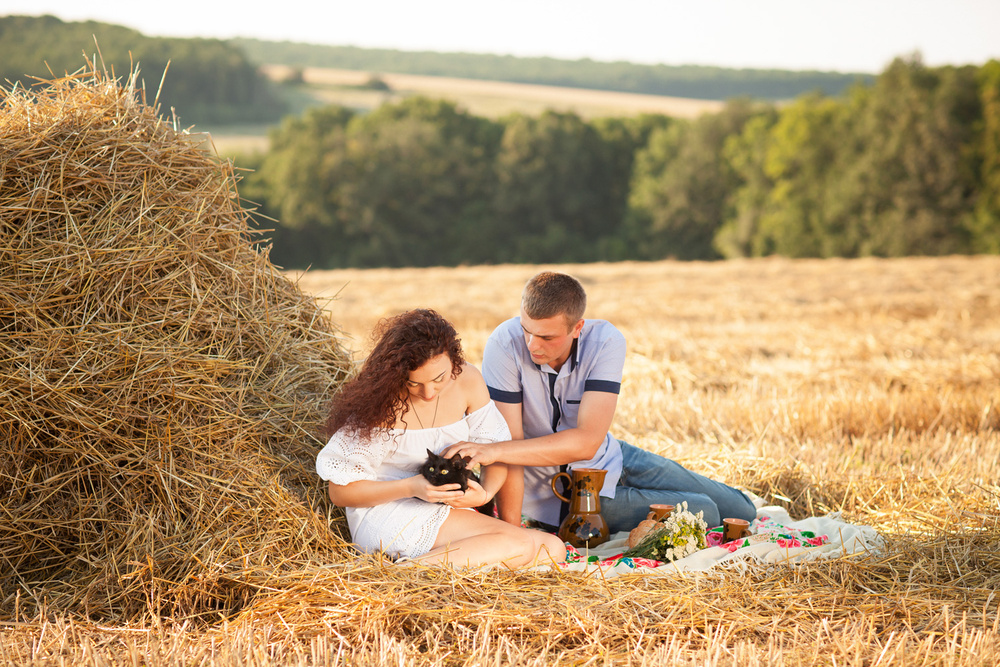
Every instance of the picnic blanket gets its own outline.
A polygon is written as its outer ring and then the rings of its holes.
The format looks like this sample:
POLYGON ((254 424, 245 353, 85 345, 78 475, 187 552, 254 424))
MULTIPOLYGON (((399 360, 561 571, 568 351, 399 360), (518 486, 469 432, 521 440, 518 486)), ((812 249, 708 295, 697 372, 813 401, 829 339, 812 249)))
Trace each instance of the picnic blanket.
POLYGON ((762 506, 762 502, 757 508, 757 517, 751 524, 749 537, 726 543, 722 541, 721 530, 709 531, 706 536, 709 546, 685 557, 668 563, 644 559, 621 557, 626 548, 627 532, 613 534, 609 541, 592 549, 575 550, 570 546, 566 564, 558 567, 572 571, 599 571, 605 577, 633 574, 654 575, 706 571, 721 565, 742 569, 754 564, 796 563, 879 552, 884 546, 884 540, 872 527, 856 525, 842 521, 839 512, 795 521, 780 506, 762 506))

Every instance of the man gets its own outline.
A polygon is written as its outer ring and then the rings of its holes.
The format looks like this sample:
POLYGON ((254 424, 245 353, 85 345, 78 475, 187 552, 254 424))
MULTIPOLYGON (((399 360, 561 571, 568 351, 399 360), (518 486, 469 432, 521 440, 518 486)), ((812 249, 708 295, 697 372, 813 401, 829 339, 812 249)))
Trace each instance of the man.
POLYGON ((721 525, 722 518, 755 519, 755 509, 749 498, 738 490, 687 470, 675 462, 620 441, 609 434, 621 385, 626 348, 624 336, 606 320, 585 320, 586 294, 580 282, 565 274, 544 271, 530 280, 523 290, 520 314, 497 327, 486 343, 482 369, 490 394, 509 426, 513 440, 488 444, 458 443, 445 450, 445 457, 458 453, 483 466, 497 461, 524 468, 523 478, 513 469, 497 497, 503 520, 520 523, 522 513, 546 529, 555 530, 565 515, 566 507, 552 492, 549 480, 563 468, 600 468, 608 471, 600 495, 602 514, 612 533, 632 529, 647 515, 650 503, 678 504, 685 500, 692 512, 702 511, 709 527, 721 525))

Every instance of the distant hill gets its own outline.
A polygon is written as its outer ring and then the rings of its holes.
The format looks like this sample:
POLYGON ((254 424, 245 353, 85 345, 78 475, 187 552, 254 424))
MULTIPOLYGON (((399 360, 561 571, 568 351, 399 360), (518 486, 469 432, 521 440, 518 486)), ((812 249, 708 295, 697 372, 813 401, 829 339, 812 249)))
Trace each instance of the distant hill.
POLYGON ((837 95, 856 82, 871 83, 876 77, 867 74, 812 71, 741 69, 701 66, 644 65, 625 62, 602 62, 586 59, 573 61, 550 58, 527 58, 499 55, 460 53, 416 52, 237 38, 231 42, 240 46, 251 60, 259 64, 265 64, 357 70, 379 73, 416 74, 570 87, 711 100, 725 100, 736 97, 747 97, 764 100, 792 99, 804 93, 819 91, 828 95, 837 95))
POLYGON ((0 16, 0 86, 20 85, 32 86, 35 77, 49 79, 79 70, 86 65, 84 53, 97 60, 95 66, 106 68, 119 76, 127 76, 134 65, 138 65, 148 102, 152 103, 163 80, 160 98, 161 116, 170 117, 172 107, 176 107, 182 125, 197 123, 275 122, 286 112, 286 105, 275 92, 273 85, 246 56, 240 47, 223 40, 205 39, 153 38, 126 27, 97 22, 65 22, 53 16, 0 16))

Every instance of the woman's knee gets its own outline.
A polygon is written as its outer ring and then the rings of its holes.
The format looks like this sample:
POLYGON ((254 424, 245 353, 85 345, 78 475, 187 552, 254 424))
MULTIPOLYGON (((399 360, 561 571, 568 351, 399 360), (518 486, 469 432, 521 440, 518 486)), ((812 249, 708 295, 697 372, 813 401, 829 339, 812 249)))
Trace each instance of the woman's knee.
POLYGON ((549 561, 564 562, 566 554, 565 545, 559 537, 553 534, 533 529, 515 527, 515 534, 503 538, 515 540, 519 551, 527 560, 532 561, 536 560, 540 563, 549 561))
POLYGON ((538 555, 540 560, 545 560, 550 559, 556 562, 565 562, 566 556, 566 549, 564 541, 556 535, 549 533, 543 533, 538 531, 541 536, 538 549, 538 555))

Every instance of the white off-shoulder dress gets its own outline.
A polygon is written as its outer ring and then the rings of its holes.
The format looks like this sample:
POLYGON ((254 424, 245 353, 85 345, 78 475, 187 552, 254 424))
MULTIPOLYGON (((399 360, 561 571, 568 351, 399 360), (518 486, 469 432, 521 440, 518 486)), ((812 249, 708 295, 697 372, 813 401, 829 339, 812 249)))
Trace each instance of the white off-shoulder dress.
MULTIPOLYGON (((321 478, 339 485, 359 480, 389 481, 407 478, 419 474, 419 468, 427 458, 426 449, 439 453, 452 444, 463 441, 483 443, 510 440, 510 433, 507 424, 494 403, 490 402, 455 423, 427 429, 393 429, 364 441, 345 429, 337 431, 317 456, 316 469, 321 478)), ((352 538, 359 548, 369 553, 381 551, 392 557, 415 557, 428 552, 432 547, 440 528, 451 510, 449 506, 409 497, 372 507, 347 507, 345 511, 352 538)))

